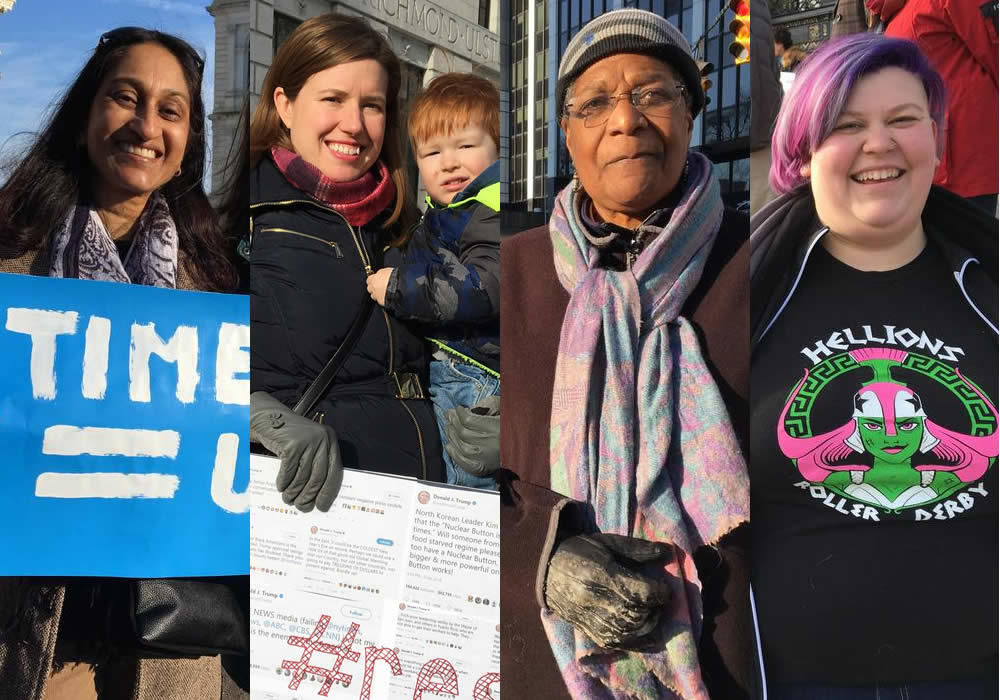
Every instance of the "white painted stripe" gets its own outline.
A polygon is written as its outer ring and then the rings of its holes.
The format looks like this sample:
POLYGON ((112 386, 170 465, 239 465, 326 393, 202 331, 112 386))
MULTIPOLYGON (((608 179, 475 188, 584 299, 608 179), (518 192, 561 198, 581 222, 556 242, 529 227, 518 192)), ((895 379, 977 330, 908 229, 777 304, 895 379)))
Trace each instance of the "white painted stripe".
POLYGON ((758 339, 758 345, 779 317, 787 305, 795 291, 800 281, 809 257, 813 249, 822 236, 830 230, 826 226, 816 233, 814 238, 809 242, 807 250, 792 286, 781 305, 758 339))
POLYGON ((83 361, 82 393, 85 398, 94 399, 104 399, 106 390, 111 328, 111 323, 109 319, 98 316, 91 316, 87 328, 85 336, 85 349, 83 361))
POLYGON ((122 429, 117 428, 79 427, 67 425, 55 425, 47 428, 44 433, 42 449, 43 454, 70 456, 85 455, 143 457, 159 457, 176 458, 179 448, 180 437, 178 432, 170 430, 122 429))
POLYGON ((35 496, 43 498, 173 498, 179 486, 180 477, 170 474, 83 473, 61 473, 45 472, 38 476, 35 487, 35 496))
POLYGON ((976 258, 969 258, 964 263, 960 271, 954 273, 957 282, 963 295, 968 303, 972 308, 994 333, 1000 332, 972 300, 966 290, 964 284, 964 274, 969 264, 974 262, 980 265, 980 261, 976 258))
POLYGON ((768 696, 767 691, 767 683, 762 649, 762 645, 756 608, 755 599, 751 585, 749 589, 752 618, 754 630, 759 671, 761 683, 762 700, 767 700, 768 696))

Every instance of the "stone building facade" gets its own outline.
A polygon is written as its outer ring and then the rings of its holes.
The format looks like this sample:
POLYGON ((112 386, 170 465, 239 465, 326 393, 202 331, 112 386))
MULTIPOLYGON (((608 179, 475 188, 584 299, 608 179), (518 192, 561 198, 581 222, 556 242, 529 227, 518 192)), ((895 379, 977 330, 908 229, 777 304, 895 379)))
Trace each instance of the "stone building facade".
POLYGON ((250 72, 249 55, 252 0, 215 0, 206 8, 215 20, 214 108, 210 118, 212 125, 212 190, 217 193, 225 184, 226 166, 236 161, 238 150, 233 140, 238 128, 244 101, 248 98, 250 87, 250 72))

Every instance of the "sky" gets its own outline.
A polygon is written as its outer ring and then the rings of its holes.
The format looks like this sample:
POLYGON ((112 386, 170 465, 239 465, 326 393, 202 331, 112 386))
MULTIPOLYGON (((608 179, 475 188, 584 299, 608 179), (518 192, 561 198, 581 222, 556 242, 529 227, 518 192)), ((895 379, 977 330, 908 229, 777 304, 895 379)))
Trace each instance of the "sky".
MULTIPOLYGON (((104 32, 120 26, 140 26, 170 33, 185 39, 206 58, 203 87, 206 115, 212 112, 214 85, 214 18, 205 10, 211 0, 17 0, 12 11, 0 15, 0 165, 8 163, 26 150, 53 107, 81 69, 104 32)), ((209 146, 211 142, 211 123, 207 122, 209 146)), ((0 183, 5 176, 0 168, 0 183)))

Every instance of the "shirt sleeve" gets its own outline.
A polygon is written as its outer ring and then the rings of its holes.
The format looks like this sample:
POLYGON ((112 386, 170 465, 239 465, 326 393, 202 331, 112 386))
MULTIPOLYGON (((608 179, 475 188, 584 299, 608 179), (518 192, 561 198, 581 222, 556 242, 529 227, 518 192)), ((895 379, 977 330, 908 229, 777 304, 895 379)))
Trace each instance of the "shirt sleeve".
POLYGON ((401 265, 391 275, 386 296, 386 306, 397 318, 435 324, 481 322, 496 317, 499 313, 499 274, 500 264, 499 229, 499 213, 479 205, 472 214, 459 242, 457 254, 443 246, 436 248, 430 260, 401 265))
POLYGON ((971 56, 990 76, 995 86, 998 84, 998 36, 995 15, 991 15, 989 8, 993 3, 983 0, 938 0, 940 11, 951 25, 955 34, 964 45, 971 56))

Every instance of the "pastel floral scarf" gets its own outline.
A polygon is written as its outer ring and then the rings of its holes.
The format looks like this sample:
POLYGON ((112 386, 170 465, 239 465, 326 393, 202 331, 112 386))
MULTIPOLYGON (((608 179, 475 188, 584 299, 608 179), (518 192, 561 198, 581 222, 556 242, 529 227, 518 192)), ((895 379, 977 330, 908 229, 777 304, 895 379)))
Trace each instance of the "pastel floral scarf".
POLYGON ((598 266, 598 251, 587 241, 579 207, 586 197, 571 185, 558 195, 550 222, 556 272, 570 299, 562 326, 553 393, 550 452, 552 489, 592 506, 599 531, 672 543, 675 555, 663 566, 664 579, 672 589, 673 598, 644 651, 604 650, 549 611, 542 610, 543 623, 570 694, 573 698, 708 698, 699 667, 697 650, 702 621, 701 588, 692 556, 697 547, 711 544, 749 518, 749 485, 745 462, 717 387, 703 359, 694 328, 679 312, 698 282, 722 220, 723 206, 710 161, 699 153, 688 154, 689 180, 669 222, 638 256, 631 270, 617 271, 598 266))

